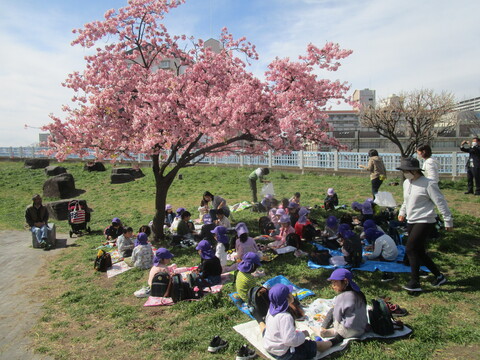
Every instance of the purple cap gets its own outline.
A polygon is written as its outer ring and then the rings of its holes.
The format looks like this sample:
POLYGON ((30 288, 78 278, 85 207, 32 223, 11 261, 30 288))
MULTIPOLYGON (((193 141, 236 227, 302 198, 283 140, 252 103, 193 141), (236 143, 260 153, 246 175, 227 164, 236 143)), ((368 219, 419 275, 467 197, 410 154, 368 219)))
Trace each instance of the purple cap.
POLYGON ((298 206, 300 205, 295 202, 290 202, 288 206, 288 208, 295 208, 300 207, 298 206))
POLYGON ((372 215, 373 213, 372 203, 368 200, 367 200, 363 203, 362 208, 362 213, 366 215, 372 215))
POLYGON ((273 195, 271 194, 266 194, 264 197, 267 199, 271 200, 272 198, 273 200, 273 195))
POLYGON ((293 289, 292 285, 286 285, 279 283, 273 286, 269 291, 269 299, 270 301, 269 312, 272 316, 286 311, 289 307, 288 300, 288 295, 292 293, 293 289))
POLYGON ((333 227, 337 225, 338 223, 338 219, 333 215, 332 215, 327 218, 326 223, 328 226, 332 228, 333 227))
POLYGON ((290 223, 291 221, 290 216, 285 214, 281 216, 279 222, 282 223, 290 223))
POLYGON ((385 234, 384 233, 376 228, 369 228, 365 230, 365 238, 371 243, 373 242, 381 236, 385 234))
POLYGON ((146 245, 148 241, 148 237, 146 233, 142 232, 140 232, 137 236, 136 246, 137 245, 146 245))
POLYGON ((370 228, 376 228, 377 226, 377 225, 374 220, 370 219, 366 220, 363 224, 364 231, 365 231, 370 228))
POLYGON ((210 214, 205 214, 202 219, 203 223, 206 224, 212 224, 212 222, 213 222, 210 214))
POLYGON ((351 204, 351 208, 354 210, 360 210, 361 212, 362 208, 362 204, 360 204, 360 203, 356 201, 351 204))
POLYGON ((327 195, 331 195, 330 196, 334 195, 335 191, 334 192, 334 188, 328 188, 327 191, 327 195))
POLYGON ((116 217, 117 218, 113 218, 112 220, 112 224, 113 223, 121 224, 121 220, 120 219, 116 217))
POLYGON ((298 214, 300 215, 298 216, 303 216, 310 213, 310 212, 307 208, 303 207, 301 207, 298 214))
POLYGON ((226 235, 227 233, 227 229, 223 226, 218 226, 213 230, 210 232, 217 235, 217 241, 225 245, 229 242, 228 236, 226 235))
POLYGON ((168 249, 164 248, 159 248, 155 253, 154 262, 154 266, 158 266, 159 265, 161 260, 166 259, 170 259, 174 257, 174 256, 168 249))
POLYGON ((237 233, 237 236, 240 236, 245 233, 248 233, 248 229, 245 223, 241 222, 236 225, 235 229, 237 233))
POLYGON ((212 259, 215 255, 211 246, 208 240, 201 240, 196 247, 196 250, 200 250, 201 252, 201 257, 204 259, 212 259))
POLYGON ((333 271, 329 278, 327 279, 328 281, 335 280, 347 280, 351 287, 355 292, 359 292, 360 290, 359 286, 351 279, 353 279, 353 275, 349 270, 342 268, 333 271))
POLYGON ((186 209, 182 207, 178 208, 177 208, 176 212, 177 216, 178 217, 182 216, 181 215, 186 209))
POLYGON ((238 270, 245 273, 251 272, 252 268, 253 270, 253 265, 261 266, 261 263, 259 255, 253 252, 249 252, 245 254, 244 253, 242 260, 238 265, 238 270))
POLYGON ((170 204, 166 204, 165 209, 166 210, 168 210, 172 209, 172 205, 170 204))
POLYGON ((285 215, 285 210, 283 209, 277 209, 275 215, 280 216, 285 215))

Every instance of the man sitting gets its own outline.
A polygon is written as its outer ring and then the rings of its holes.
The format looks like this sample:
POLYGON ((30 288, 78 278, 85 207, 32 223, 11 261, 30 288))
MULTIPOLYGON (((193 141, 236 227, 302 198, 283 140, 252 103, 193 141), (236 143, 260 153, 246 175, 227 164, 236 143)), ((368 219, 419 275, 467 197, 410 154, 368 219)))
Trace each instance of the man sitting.
POLYGON ((33 204, 27 207, 25 214, 25 218, 28 225, 30 226, 31 232, 35 234, 37 241, 38 246, 46 250, 50 250, 53 246, 47 242, 48 234, 48 220, 49 216, 48 211, 46 207, 42 205, 42 200, 41 195, 37 194, 32 197, 33 204))

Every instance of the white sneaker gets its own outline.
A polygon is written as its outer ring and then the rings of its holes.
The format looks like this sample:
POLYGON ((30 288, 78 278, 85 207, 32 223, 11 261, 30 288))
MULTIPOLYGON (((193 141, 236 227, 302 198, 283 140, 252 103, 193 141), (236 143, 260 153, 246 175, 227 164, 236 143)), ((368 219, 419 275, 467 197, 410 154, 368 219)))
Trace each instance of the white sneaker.
POLYGON ((136 296, 138 298, 142 298, 149 297, 151 292, 150 288, 151 287, 147 286, 135 292, 134 291, 134 296, 136 296))

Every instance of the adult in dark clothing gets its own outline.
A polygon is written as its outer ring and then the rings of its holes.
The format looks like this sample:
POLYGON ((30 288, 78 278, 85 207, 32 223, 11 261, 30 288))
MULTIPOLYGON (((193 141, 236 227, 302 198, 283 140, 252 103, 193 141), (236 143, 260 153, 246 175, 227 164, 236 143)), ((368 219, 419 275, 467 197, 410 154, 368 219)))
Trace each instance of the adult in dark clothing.
POLYGON ((221 280, 222 267, 219 258, 215 256, 215 252, 208 240, 203 240, 198 243, 196 249, 202 258, 201 263, 198 269, 205 286, 211 286, 219 284, 221 280))
POLYGON ((466 166, 468 186, 468 190, 464 194, 471 194, 480 195, 480 143, 479 138, 475 137, 472 140, 471 144, 466 140, 461 143, 460 151, 469 153, 469 157, 467 161, 466 166), (474 190, 474 181, 475 183, 475 193, 474 190))
POLYGON ((51 244, 48 244, 47 240, 48 238, 48 224, 49 214, 47 208, 42 204, 42 200, 41 195, 37 194, 32 197, 33 204, 27 207, 25 214, 25 219, 30 228, 31 232, 35 234, 39 247, 45 248, 47 250, 51 249, 51 244))

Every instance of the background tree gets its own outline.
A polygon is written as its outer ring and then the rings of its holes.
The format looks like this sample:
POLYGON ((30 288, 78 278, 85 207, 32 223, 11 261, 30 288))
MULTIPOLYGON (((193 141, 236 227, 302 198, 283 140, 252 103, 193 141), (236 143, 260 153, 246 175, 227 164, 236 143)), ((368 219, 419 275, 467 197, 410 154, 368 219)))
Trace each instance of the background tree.
POLYGON ((334 71, 340 66, 338 60, 347 57, 352 51, 341 50, 337 44, 328 43, 321 49, 309 44, 307 54, 296 61, 278 58, 269 64, 263 82, 247 70, 249 62, 258 59, 255 47, 243 38, 236 40, 224 28, 220 37, 221 49, 217 53, 205 46, 203 41, 181 35, 172 37, 161 22, 165 14, 185 1, 147 0, 130 0, 127 7, 106 11, 104 20, 86 24, 83 29, 73 31, 79 35, 71 44, 91 48, 102 40, 102 46, 95 49, 93 54, 85 57, 86 67, 84 71, 70 74, 64 85, 75 92, 72 106, 64 106, 65 121, 51 114, 54 123, 44 126, 51 134, 49 145, 60 161, 72 153, 86 156, 88 149, 93 149, 97 158, 126 156, 143 152, 151 156, 156 184, 154 230, 158 238, 163 234, 164 209, 169 188, 181 168, 194 165, 206 156, 239 151, 246 153, 260 153, 268 149, 286 152, 301 149, 307 141, 339 147, 338 142, 326 134, 330 130, 325 109, 329 100, 343 101, 348 87, 346 83, 318 78, 315 72, 319 69, 334 71), (173 61, 173 71, 158 70, 164 60, 173 61))
POLYGON ((379 100, 376 106, 367 106, 360 108, 360 122, 362 126, 374 129, 377 133, 393 142, 398 148, 402 157, 408 157, 415 153, 417 146, 424 144, 430 144, 435 137, 445 135, 454 130, 457 123, 457 117, 448 115, 452 112, 455 103, 453 94, 448 92, 436 93, 430 89, 423 89, 410 92, 404 92, 397 96, 379 100))

